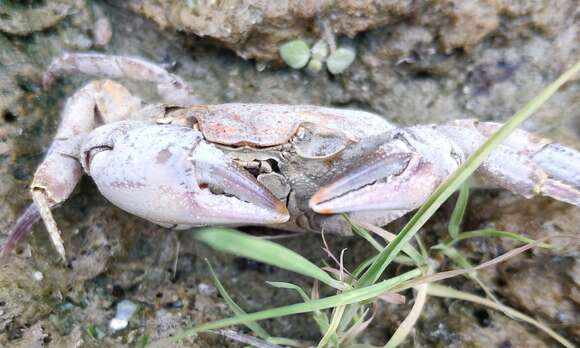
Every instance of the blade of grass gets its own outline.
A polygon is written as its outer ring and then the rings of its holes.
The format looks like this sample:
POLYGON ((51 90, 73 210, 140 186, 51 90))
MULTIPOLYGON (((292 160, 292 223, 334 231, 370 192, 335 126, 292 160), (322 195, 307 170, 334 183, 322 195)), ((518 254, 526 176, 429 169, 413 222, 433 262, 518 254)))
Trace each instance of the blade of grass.
POLYGON ((428 295, 433 296, 467 301, 479 304, 499 311, 509 316, 526 322, 543 331, 563 345, 565 347, 570 348, 574 348, 575 345, 561 336, 546 325, 512 308, 475 295, 460 291, 444 286, 436 284, 430 284, 427 291, 428 295))
MULTIPOLYGON (((308 302, 313 301, 306 293, 302 288, 294 284, 285 282, 272 282, 268 281, 267 283, 272 286, 277 288, 288 289, 297 291, 302 298, 304 302, 308 302)), ((313 312, 313 317, 320 329, 321 333, 323 333, 327 331, 330 324, 327 315, 321 311, 317 310, 313 312)))
MULTIPOLYGON (((353 221, 361 227, 382 237, 386 241, 390 243, 395 239, 397 235, 389 232, 384 229, 365 222, 353 221)), ((408 244, 402 247, 402 251, 409 256, 417 267, 427 264, 426 259, 423 255, 416 250, 412 245, 408 244)), ((377 251, 383 251, 382 250, 377 251)))
POLYGON ((421 270, 414 269, 400 275, 364 288, 346 291, 340 294, 304 303, 299 303, 287 306, 275 308, 234 317, 203 324, 177 334, 170 340, 177 341, 203 331, 223 328, 236 325, 244 324, 248 322, 310 312, 317 310, 321 310, 368 300, 374 298, 387 291, 409 280, 421 275, 421 270))
MULTIPOLYGON (((442 252, 458 267, 465 269, 470 269, 474 266, 455 248, 446 246, 441 248, 442 252)), ((483 289, 487 296, 495 302, 500 303, 498 299, 483 281, 479 277, 476 271, 464 274, 465 276, 473 281, 479 285, 481 289, 483 289)))
MULTIPOLYGON (((224 287, 215 273, 209 261, 206 259, 213 281, 218 291, 232 311, 233 311, 236 316, 247 314, 231 297, 224 287)), ((249 322, 244 324, 246 326, 260 337, 266 340, 270 337, 270 334, 259 324, 255 322, 249 322)))
POLYGON ((470 185, 468 181, 465 181, 461 186, 459 190, 459 194, 455 205, 450 220, 448 227, 448 231, 452 239, 456 239, 461 230, 461 224, 462 224, 469 197, 470 185))
POLYGON ((377 311, 376 307, 376 303, 375 303, 373 311, 370 317, 366 321, 365 319, 370 309, 365 309, 362 314, 354 323, 341 337, 339 342, 341 346, 348 347, 352 347, 352 341, 361 333, 367 328, 374 318, 377 311))
POLYGON ((419 209, 405 226, 394 241, 388 244, 379 255, 375 261, 361 277, 359 284, 363 286, 375 283, 400 251, 430 218, 437 210, 458 188, 464 181, 468 179, 498 145, 506 139, 516 128, 536 111, 563 85, 580 71, 580 61, 578 61, 530 102, 521 110, 514 115, 465 161, 458 170, 454 171, 446 181, 439 186, 431 196, 419 209))
POLYGON ((228 338, 237 342, 247 344, 255 348, 282 348, 282 347, 267 341, 262 340, 252 336, 247 335, 237 332, 233 330, 219 330, 217 331, 209 331, 214 333, 228 338))
POLYGON ((334 308, 332 318, 329 326, 327 330, 318 344, 316 348, 322 348, 326 347, 329 342, 331 341, 334 343, 331 345, 335 346, 338 344, 337 329, 341 321, 343 315, 347 305, 341 305, 334 308))
POLYGON ((291 283, 283 282, 271 281, 267 281, 266 283, 276 288, 285 289, 295 290, 301 297, 305 303, 306 302, 311 301, 311 299, 302 288, 297 285, 291 283))
MULTIPOLYGON (((445 245, 451 246, 460 241, 471 238, 482 237, 493 237, 508 238, 525 243, 532 243, 536 241, 526 237, 513 232, 505 231, 501 231, 493 229, 480 229, 482 230, 477 230, 459 233, 455 239, 445 242, 445 245)), ((539 247, 546 248, 551 248, 550 244, 543 243, 538 245, 539 247)))
POLYGON ((337 289, 345 289, 346 285, 336 280, 317 266, 297 253, 280 245, 270 241, 253 237, 232 229, 224 228, 206 228, 199 231, 195 234, 195 238, 209 245, 214 249, 240 256, 301 274, 318 280, 337 289))
POLYGON ((375 255, 366 259, 357 266, 357 267, 352 273, 355 278, 359 277, 364 271, 366 269, 372 264, 378 255, 375 255))
POLYGON ((371 244, 376 250, 380 251, 385 247, 382 245, 373 238, 367 230, 366 230, 349 218, 347 214, 342 214, 343 218, 348 222, 354 232, 361 237, 371 244))
POLYGON ((398 327, 393 335, 384 347, 385 348, 392 348, 396 347, 404 341, 411 331, 418 319, 423 309, 427 299, 427 290, 430 285, 428 284, 422 284, 416 288, 417 292, 416 298, 411 310, 407 316, 403 321, 398 327))
POLYGON ((543 242, 550 239, 563 238, 574 240, 580 240, 579 236, 567 234, 561 234, 557 235, 553 235, 542 238, 533 243, 527 244, 511 250, 495 258, 471 268, 458 270, 446 271, 424 276, 408 281, 392 290, 392 292, 399 292, 426 283, 431 283, 442 280, 461 275, 495 265, 518 255, 534 247, 536 247, 543 242))

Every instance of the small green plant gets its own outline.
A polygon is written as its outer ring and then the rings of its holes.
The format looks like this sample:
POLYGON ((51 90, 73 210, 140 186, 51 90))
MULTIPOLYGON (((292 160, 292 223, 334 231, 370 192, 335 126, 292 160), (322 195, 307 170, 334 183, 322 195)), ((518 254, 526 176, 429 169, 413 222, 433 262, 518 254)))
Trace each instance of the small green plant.
MULTIPOLYGON (((247 325, 259 338, 254 338, 254 346, 269 347, 289 346, 294 347, 305 347, 304 343, 294 339, 271 337, 257 322, 261 320, 303 313, 312 313, 322 335, 317 347, 372 347, 358 342, 357 338, 373 319, 373 302, 379 299, 400 304, 401 297, 398 293, 411 288, 416 290, 413 308, 384 347, 394 348, 404 341, 417 321, 424 306, 430 296, 442 297, 468 301, 497 310, 513 318, 524 321, 545 332, 565 347, 575 346, 545 325, 528 316, 500 303, 493 294, 477 276, 477 270, 497 264, 534 247, 550 247, 542 241, 535 241, 514 233, 489 229, 463 232, 461 226, 469 195, 469 186, 465 182, 497 146, 565 83, 580 71, 580 60, 516 114, 494 134, 456 171, 440 186, 397 235, 363 222, 349 220, 354 232, 366 240, 377 250, 377 254, 364 261, 351 272, 344 268, 341 257, 330 254, 337 266, 320 268, 297 253, 275 243, 259 239, 234 230, 222 228, 209 228, 197 233, 197 238, 216 249, 266 263, 307 276, 315 280, 311 295, 297 285, 284 282, 269 282, 271 286, 299 292, 303 302, 248 314, 233 301, 215 275, 214 280, 216 287, 234 313, 234 317, 203 324, 181 332, 171 339, 177 341, 203 331, 215 330, 237 325, 247 325), (472 266, 454 246, 459 241, 476 237, 493 237, 510 238, 526 244, 477 266, 472 266), (443 203, 459 188, 459 196, 448 226, 449 238, 427 250, 416 234, 443 203), (465 276, 483 288, 489 298, 480 297, 436 284, 437 281, 461 275, 465 276), (385 269, 393 262, 412 266, 412 270, 381 281, 385 269), (441 252, 459 269, 437 272, 438 265, 429 254, 441 252), (336 289, 336 295, 322 298, 318 296, 318 282, 336 289), (382 241, 376 240, 373 234, 381 237, 382 241), (409 242, 416 240, 417 248, 409 242)), ((238 336, 239 341, 250 345, 247 337, 238 336)))
POLYGON ((335 49, 330 49, 328 43, 322 39, 318 41, 311 47, 305 40, 300 39, 296 39, 284 43, 279 46, 279 54, 283 61, 289 66, 294 69, 300 69, 304 68, 311 73, 319 73, 325 65, 328 71, 334 75, 343 73, 356 59, 356 50, 352 42, 346 41, 340 46, 335 49))

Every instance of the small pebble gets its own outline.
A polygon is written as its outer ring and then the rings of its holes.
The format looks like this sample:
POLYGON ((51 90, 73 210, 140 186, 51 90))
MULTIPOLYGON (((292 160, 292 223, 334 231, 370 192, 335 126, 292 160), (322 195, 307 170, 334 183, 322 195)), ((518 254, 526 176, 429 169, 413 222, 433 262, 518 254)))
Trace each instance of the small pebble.
POLYGON ((110 329, 115 331, 123 329, 127 327, 129 321, 138 309, 138 305, 128 300, 123 300, 117 304, 116 311, 116 316, 110 321, 109 325, 110 329))
POLYGON ((200 283, 198 286, 198 290, 201 294, 205 296, 209 296, 214 294, 217 293, 217 289, 213 286, 205 283, 200 283))
POLYGON ((43 280, 43 274, 39 271, 35 271, 32 276, 34 280, 39 281, 43 280))

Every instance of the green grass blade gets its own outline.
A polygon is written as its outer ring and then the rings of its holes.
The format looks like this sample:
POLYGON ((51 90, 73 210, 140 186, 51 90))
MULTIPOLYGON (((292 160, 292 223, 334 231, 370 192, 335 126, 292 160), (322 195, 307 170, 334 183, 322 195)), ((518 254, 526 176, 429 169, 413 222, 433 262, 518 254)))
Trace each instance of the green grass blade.
MULTIPOLYGON (((368 223, 362 222, 353 222, 352 226, 357 226, 357 228, 362 229, 368 234, 368 231, 372 232, 378 235, 382 238, 387 242, 392 242, 396 237, 396 235, 385 230, 381 228, 368 223)), ((408 244, 402 247, 402 251, 410 257, 415 265, 419 267, 420 266, 427 264, 427 258, 420 254, 412 245, 408 244)), ((379 253, 384 248, 380 248, 382 249, 378 249, 379 253)))
POLYGON ((195 238, 209 245, 217 250, 240 256, 268 264, 316 279, 326 284, 339 289, 344 289, 345 285, 333 278, 327 273, 314 264, 297 253, 276 243, 250 236, 235 230, 226 228, 205 228, 195 234, 195 238))
POLYGON ((368 231, 360 226, 354 222, 345 214, 343 214, 343 218, 348 222, 351 227, 352 230, 358 235, 364 239, 374 248, 378 251, 380 251, 385 247, 382 245, 373 238, 368 231))
MULTIPOLYGON (((211 265, 208 260, 206 260, 214 283, 218 291, 232 311, 233 311, 236 316, 247 314, 231 297, 224 287, 215 273, 211 265)), ((271 337, 269 333, 259 324, 255 322, 249 322, 244 324, 246 326, 260 337, 266 340, 271 337)))
POLYGON ((375 260, 378 256, 377 254, 366 259, 358 265, 354 271, 352 273, 353 277, 357 278, 358 277, 364 272, 364 270, 368 268, 375 260))
MULTIPOLYGON (((299 295, 300 295, 304 302, 308 302, 313 301, 306 293, 302 288, 294 284, 285 282, 272 282, 268 281, 267 283, 272 286, 277 288, 288 289, 297 291, 299 295)), ((321 311, 317 310, 313 312, 313 317, 320 329, 321 333, 323 333, 327 331, 330 324, 327 315, 321 311)))
POLYGON ((429 296, 433 296, 467 301, 482 305, 499 311, 509 316, 526 322, 540 329, 563 345, 568 348, 574 348, 575 345, 561 336, 546 325, 512 308, 475 295, 460 291, 444 286, 436 284, 430 284, 427 291, 429 296))
POLYGON ((275 308, 216 321, 200 325, 191 329, 179 333, 171 339, 177 341, 203 331, 218 329, 250 322, 303 313, 311 312, 364 301, 374 298, 391 289, 409 280, 420 276, 422 273, 420 269, 415 269, 400 275, 367 287, 347 291, 340 294, 304 303, 299 303, 287 306, 275 308))
POLYGON ((394 348, 401 344, 406 338, 409 334, 417 321, 426 303, 427 299, 427 290, 430 284, 422 284, 417 287, 417 294, 415 298, 415 302, 412 307, 411 311, 409 313, 403 321, 397 328, 395 332, 384 347, 385 348, 394 348))
POLYGON ((340 323, 345 310, 347 306, 345 305, 341 305, 334 308, 333 315, 329 326, 316 348, 322 348, 326 347, 329 342, 333 342, 332 346, 336 346, 338 344, 338 340, 336 331, 340 323))
POLYGON ((461 225, 463 220, 469 197, 470 186, 468 180, 461 185, 459 190, 459 194, 453 211, 450 220, 448 227, 448 231, 452 239, 455 239, 461 231, 461 225))
POLYGON ((290 283, 285 282, 267 281, 266 283, 276 288, 295 290, 301 297, 305 303, 306 302, 311 301, 311 299, 302 288, 297 285, 290 283))
MULTIPOLYGON (((462 255, 457 249, 450 246, 444 245, 441 249, 444 254, 458 267, 464 269, 472 269, 473 266, 466 257, 462 255)), ((500 303, 498 299, 484 282, 478 277, 477 271, 473 271, 465 274, 464 276, 478 284, 480 288, 484 291, 489 298, 498 303, 500 303)))
MULTIPOLYGON (((535 240, 518 234, 513 232, 505 231, 501 231, 493 229, 482 229, 478 230, 459 233, 457 237, 450 241, 444 244, 448 246, 451 246, 460 241, 471 238, 482 237, 498 237, 509 238, 520 242, 527 243, 534 243, 535 240)), ((552 248, 549 244, 545 243, 541 243, 537 246, 545 248, 552 248)))
POLYGON ((448 179, 438 187, 428 200, 423 204, 393 241, 382 251, 374 262, 361 277, 360 284, 364 286, 375 283, 401 250, 438 209, 475 171, 498 145, 506 139, 516 128, 536 111, 566 82, 580 72, 580 60, 569 69, 518 112, 498 130, 462 164, 460 168, 452 173, 448 179))
MULTIPOLYGON (((370 308, 364 308, 358 318, 352 317, 348 322, 353 324, 345 331, 343 328, 343 330, 339 329, 341 331, 339 344, 343 347, 351 347, 356 337, 360 335, 368 326, 372 321, 376 313, 376 307, 373 312, 367 320, 367 316, 370 312, 370 308)), ((343 317, 343 322, 347 321, 346 314, 343 317)), ((349 308, 352 306, 357 306, 352 304, 349 308)))

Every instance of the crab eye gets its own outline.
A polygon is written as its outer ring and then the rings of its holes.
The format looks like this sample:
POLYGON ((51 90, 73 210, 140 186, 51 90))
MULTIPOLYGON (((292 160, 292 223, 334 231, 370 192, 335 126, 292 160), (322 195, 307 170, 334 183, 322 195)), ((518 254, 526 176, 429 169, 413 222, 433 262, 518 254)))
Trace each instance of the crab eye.
POLYGON ((89 171, 91 162, 95 155, 101 152, 105 151, 109 151, 113 149, 113 147, 109 145, 99 145, 97 146, 91 147, 90 149, 83 152, 83 157, 82 161, 84 167, 87 172, 89 171))
POLYGON ((348 140, 346 136, 343 132, 306 122, 302 124, 297 135, 292 141, 298 155, 304 158, 308 158, 317 159, 330 157, 342 151, 348 145, 348 140))

